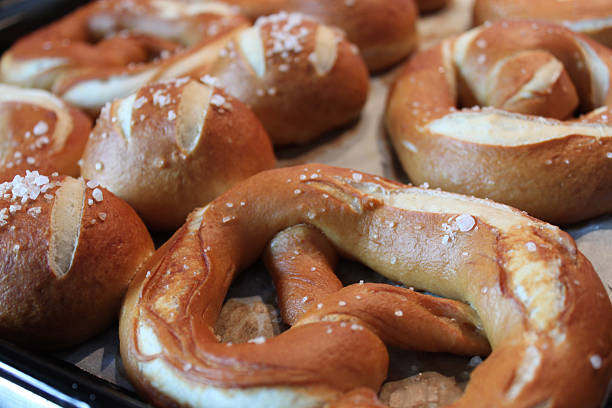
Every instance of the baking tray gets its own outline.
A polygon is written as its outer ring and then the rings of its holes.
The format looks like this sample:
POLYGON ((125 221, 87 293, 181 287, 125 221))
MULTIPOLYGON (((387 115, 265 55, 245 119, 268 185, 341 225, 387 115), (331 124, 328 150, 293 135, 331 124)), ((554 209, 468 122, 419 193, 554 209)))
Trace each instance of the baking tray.
MULTIPOLYGON (((127 380, 120 361, 117 329, 116 325, 95 338, 75 348, 52 354, 27 351, 9 343, 0 341, 0 408, 9 407, 151 407, 140 400, 127 380)), ((372 78, 369 98, 359 120, 347 127, 305 147, 286 148, 276 152, 281 166, 318 162, 351 168, 405 182, 409 181, 399 165, 381 124, 388 86, 395 74, 391 71, 372 78)), ((85 1, 63 0, 0 0, 0 50, 6 49, 17 39, 39 26, 55 19, 85 1)), ((592 261, 611 297, 612 293, 612 217, 601 217, 585 223, 564 228, 576 239, 580 250, 592 261)), ((469 376, 469 358, 448 355, 390 350, 389 380, 396 380, 427 370, 434 370, 464 382, 469 376)), ((472 0, 451 0, 450 6, 442 12, 431 14, 420 20, 418 28, 422 47, 427 47, 443 38, 465 30, 470 26, 472 0)), ((238 277, 227 297, 261 296, 264 302, 272 304, 276 301, 270 279, 262 264, 258 263, 238 277)), ((346 261, 339 264, 337 272, 345 284, 360 280, 379 281, 385 280, 357 263, 346 261)), ((162 243, 167 237, 155 236, 156 243, 162 243)), ((612 401, 608 401, 604 408, 612 408, 612 401)))

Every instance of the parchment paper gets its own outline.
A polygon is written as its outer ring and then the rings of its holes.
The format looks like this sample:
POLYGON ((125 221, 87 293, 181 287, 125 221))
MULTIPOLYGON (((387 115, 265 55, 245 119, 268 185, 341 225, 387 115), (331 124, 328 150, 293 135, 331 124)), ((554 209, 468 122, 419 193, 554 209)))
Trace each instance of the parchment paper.
MULTIPOLYGON (((384 131, 382 120, 388 86, 397 70, 372 78, 369 98, 360 120, 343 130, 327 136, 315 143, 306 147, 284 149, 277 152, 280 166, 316 162, 352 168, 405 182, 409 181, 399 166, 384 131)), ((117 328, 113 327, 93 340, 75 349, 57 354, 60 358, 75 364, 82 369, 122 387, 132 389, 124 375, 119 356, 117 328)), ((612 300, 612 217, 608 216, 565 228, 577 241, 579 248, 595 266, 612 300)), ((391 350, 390 380, 400 379, 424 371, 437 371, 446 375, 453 375, 460 381, 466 381, 472 368, 468 358, 439 354, 419 353, 391 350)), ((445 11, 422 17, 418 25, 422 48, 428 47, 447 36, 464 31, 470 26, 472 0, 454 0, 445 11)), ((260 295, 266 303, 275 304, 275 297, 270 280, 261 263, 244 272, 234 284, 228 297, 238 297, 260 295), (241 277, 248 276, 248 280, 241 277)), ((339 264, 338 274, 345 283, 356 282, 364 278, 370 281, 385 281, 360 265, 350 262, 339 264)))

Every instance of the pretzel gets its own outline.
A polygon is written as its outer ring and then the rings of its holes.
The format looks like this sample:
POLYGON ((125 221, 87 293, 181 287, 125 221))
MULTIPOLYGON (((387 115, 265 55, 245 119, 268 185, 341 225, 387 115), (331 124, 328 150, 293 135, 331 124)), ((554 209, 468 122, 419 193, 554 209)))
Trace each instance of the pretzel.
MULTIPOLYGON (((354 171, 314 164, 304 167, 284 168, 259 173, 190 215, 185 225, 151 258, 129 287, 120 316, 121 355, 129 377, 139 392, 158 406, 259 407, 314 406, 379 406, 374 393, 385 378, 388 359, 382 340, 420 343, 419 337, 393 336, 423 325, 423 345, 429 344, 430 330, 443 332, 442 348, 459 347, 465 352, 484 351, 478 335, 480 326, 491 344, 492 354, 476 368, 464 395, 453 407, 502 406, 594 407, 601 401, 612 374, 612 306, 593 268, 566 233, 507 206, 465 196, 407 186, 354 171), (338 251, 359 261, 392 280, 458 300, 436 299, 404 288, 373 284, 357 284, 323 294, 315 289, 315 301, 302 298, 306 305, 291 329, 269 340, 254 339, 248 344, 220 344, 212 329, 231 279, 259 257, 267 243, 281 231, 305 223, 319 231, 338 251), (469 308, 457 301, 468 302, 479 318, 475 319, 469 308)), ((309 237, 295 239, 312 243, 313 251, 305 249, 304 259, 316 259, 315 272, 326 262, 325 247, 309 237)), ((310 264, 297 261, 296 281, 323 283, 316 275, 304 275, 310 264)), ((288 252, 277 244, 279 265, 288 252)))
POLYGON ((155 79, 157 71, 161 70, 179 55, 191 54, 193 49, 223 37, 232 31, 247 24, 243 18, 232 13, 230 8, 218 2, 189 5, 167 0, 100 0, 80 8, 66 17, 23 38, 4 54, 0 63, 1 74, 3 82, 29 87, 35 87, 58 91, 62 86, 62 76, 75 71, 95 77, 111 72, 118 77, 126 76, 122 85, 130 89, 122 95, 113 94, 111 89, 103 89, 81 101, 78 95, 64 95, 65 99, 79 106, 95 109, 117 96, 124 96, 136 90, 143 82, 155 79), (131 78, 139 73, 138 80, 131 78), (104 102, 95 104, 101 97, 104 102))
MULTIPOLYGON (((349 41, 357 45, 370 71, 378 71, 389 67, 399 62, 412 52, 417 47, 417 37, 416 28, 417 10, 414 0, 325 0, 226 0, 228 4, 239 7, 240 11, 253 20, 259 17, 273 14, 283 11, 295 13, 303 13, 310 16, 327 25, 338 27, 345 31, 349 41)), ((441 3, 446 1, 434 0, 420 0, 419 9, 423 6, 430 10, 438 8, 436 3, 441 3)), ((199 4, 207 0, 189 0, 193 3, 199 4)))
POLYGON ((575 222, 612 211, 612 127, 610 75, 612 67, 612 52, 589 39, 560 26, 541 22, 513 21, 495 23, 477 28, 416 56, 397 77, 389 96, 386 115, 386 125, 399 158, 411 181, 417 184, 425 183, 449 191, 490 198, 525 210, 533 216, 555 223, 575 222), (585 114, 576 119, 570 116, 577 109, 585 114), (476 105, 491 107, 458 109, 455 107, 476 105))
POLYGON ((488 21, 515 18, 529 18, 540 19, 563 24, 573 30, 590 36, 608 47, 612 46, 612 3, 608 0, 540 0, 536 1, 522 0, 476 0, 474 6, 474 22, 478 25, 488 21))
POLYGON ((244 104, 219 90, 187 77, 144 87, 129 97, 115 101, 103 110, 84 152, 81 168, 84 177, 97 181, 126 201, 138 212, 149 227, 156 230, 174 231, 184 222, 187 215, 195 208, 211 201, 234 184, 260 171, 275 167, 275 157, 269 138, 258 120, 244 104))
POLYGON ((85 147, 91 127, 91 120, 83 113, 69 106, 53 95, 41 90, 28 90, 0 84, 0 138, 2 147, 0 151, 0 180, 12 180, 15 175, 24 173, 26 169, 36 170, 45 174, 56 172, 78 177, 79 172, 77 163, 85 147))
POLYGON ((150 236, 142 222, 129 206, 105 189, 92 182, 55 174, 50 177, 26 170, 25 175, 16 175, 13 180, 0 184, 0 265, 2 278, 0 282, 0 337, 36 349, 56 349, 70 346, 85 340, 109 326, 115 320, 128 285, 138 267, 153 253, 154 247, 150 236))

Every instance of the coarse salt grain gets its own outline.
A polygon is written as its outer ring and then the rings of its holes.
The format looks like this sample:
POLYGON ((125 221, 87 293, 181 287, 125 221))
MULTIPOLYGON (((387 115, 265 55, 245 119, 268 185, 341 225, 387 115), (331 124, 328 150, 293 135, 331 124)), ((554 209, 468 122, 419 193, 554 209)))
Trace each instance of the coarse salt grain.
POLYGON ((248 339, 248 343, 258 344, 262 344, 265 343, 266 339, 266 338, 262 336, 258 336, 258 337, 253 338, 249 340, 248 339))
POLYGON ((103 192, 99 188, 95 188, 92 193, 92 196, 95 201, 100 202, 103 200, 103 192))
POLYGON ((468 232, 473 229, 476 223, 475 219, 470 215, 468 214, 460 214, 455 220, 455 222, 459 231, 464 232, 468 232))
POLYGON ((397 310, 394 312, 395 316, 401 317, 402 315, 403 317, 403 311, 399 310, 397 310))
POLYGON ((27 211, 28 214, 34 217, 37 217, 41 212, 41 207, 31 207, 33 208, 29 208, 27 211))
POLYGON ((528 251, 531 252, 535 252, 537 249, 537 247, 535 243, 533 242, 528 242, 525 244, 528 251))
POLYGON ((213 106, 219 107, 223 106, 226 102, 226 98, 219 94, 216 94, 212 96, 210 100, 210 104, 215 105, 213 106))
POLYGON ((602 359, 600 355, 594 354, 595 355, 591 355, 589 359, 591 364, 594 369, 599 370, 602 366, 602 359))
POLYGON ((49 127, 47 123, 43 121, 39 121, 34 127, 33 129, 33 133, 38 136, 45 134, 48 131, 49 127))

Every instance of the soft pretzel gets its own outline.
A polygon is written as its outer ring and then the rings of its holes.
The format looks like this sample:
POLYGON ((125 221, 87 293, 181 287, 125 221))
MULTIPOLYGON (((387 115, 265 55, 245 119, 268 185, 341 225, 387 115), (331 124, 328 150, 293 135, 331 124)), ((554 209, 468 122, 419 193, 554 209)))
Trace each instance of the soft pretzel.
POLYGON ((29 90, 0 84, 0 142, 2 147, 0 151, 0 181, 12 180, 15 175, 24 173, 26 169, 39 171, 45 175, 54 172, 74 176, 79 174, 78 163, 86 144, 91 127, 91 121, 85 114, 70 106, 48 92, 40 90, 29 90))
MULTIPOLYGON (((247 344, 220 344, 212 329, 232 278, 259 257, 267 243, 283 230, 304 223, 316 228, 338 251, 360 261, 390 279, 467 303, 473 308, 494 351, 474 372, 465 394, 453 407, 576 407, 594 407, 601 401, 612 374, 612 306, 594 269, 565 232, 504 205, 450 193, 410 187, 353 171, 314 164, 263 172, 234 187, 207 206, 193 212, 184 226, 152 257, 131 284, 122 309, 120 321, 121 354, 129 377, 142 394, 159 406, 253 407, 378 406, 374 392, 385 378, 388 358, 380 338, 388 327, 375 322, 392 321, 399 333, 412 324, 410 313, 419 309, 433 324, 423 324, 427 330, 436 326, 449 335, 439 341, 460 346, 465 338, 477 339, 468 307, 452 300, 436 300, 402 288, 368 284, 348 286, 311 302, 303 298, 306 307, 291 329, 270 340, 253 339, 247 344), (368 312, 372 306, 382 311, 379 321, 368 312)), ((326 262, 325 246, 306 236, 315 250, 306 250, 305 260, 316 256, 315 270, 326 262)), ((277 260, 287 253, 280 246, 277 260)), ((399 341, 420 341, 402 336, 399 341)))
POLYGON ((416 56, 399 75, 390 93, 386 115, 386 125, 402 165, 414 184, 424 183, 450 191, 490 198, 525 210, 534 216, 555 223, 570 223, 612 211, 612 91, 611 87, 612 52, 588 38, 557 25, 528 21, 496 22, 477 28, 416 56), (570 117, 576 109, 585 114, 576 119, 570 117), (491 107, 457 108, 474 104, 491 107))
POLYGON ((575 31, 583 33, 608 46, 612 46, 612 3, 608 0, 539 0, 535 1, 525 0, 476 0, 474 6, 474 24, 481 24, 487 21, 515 18, 529 18, 540 19, 560 23, 575 31))
MULTIPOLYGON (((407 56, 416 48, 417 42, 416 24, 417 10, 414 0, 325 0, 226 0, 227 3, 239 7, 240 11, 253 20, 259 17, 277 13, 282 11, 307 14, 328 25, 338 27, 345 31, 348 39, 358 47, 370 71, 377 71, 392 66, 407 56)), ((419 7, 424 6, 431 10, 444 1, 434 0, 420 0, 419 7)), ((206 0, 188 0, 195 4, 208 1, 206 0)))
POLYGON ((39 349, 55 349, 76 344, 103 330, 115 320, 125 291, 136 270, 154 251, 153 243, 143 223, 127 204, 96 183, 64 176, 44 176, 36 172, 25 171, 25 175, 18 175, 11 181, 0 184, 0 266, 1 270, 0 291, 0 337, 16 343, 39 349))
POLYGON ((103 110, 85 150, 81 170, 84 177, 97 181, 126 201, 138 212, 149 227, 158 230, 176 230, 194 208, 206 204, 228 189, 231 185, 256 173, 274 167, 275 159, 269 137, 253 113, 241 102, 217 89, 188 78, 145 86, 131 96, 115 101, 103 110))
POLYGON ((98 89, 82 102, 77 94, 62 95, 76 105, 95 109, 117 96, 124 96, 135 91, 142 84, 159 76, 159 72, 179 55, 192 54, 194 49, 213 40, 222 38, 233 30, 247 24, 246 20, 234 14, 228 6, 217 2, 189 5, 169 0, 98 0, 77 10, 62 19, 23 38, 4 54, 0 63, 2 81, 22 86, 52 89, 61 94, 60 89, 64 89, 75 71, 90 78, 113 73, 121 84, 110 84, 106 89, 98 89), (123 95, 112 94, 117 85, 129 88, 123 95), (73 73, 69 78, 61 78, 68 73, 73 73), (93 103, 102 99, 102 103, 93 103))

